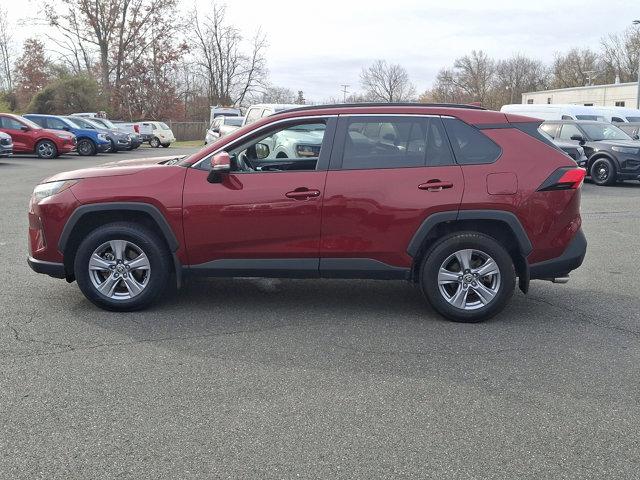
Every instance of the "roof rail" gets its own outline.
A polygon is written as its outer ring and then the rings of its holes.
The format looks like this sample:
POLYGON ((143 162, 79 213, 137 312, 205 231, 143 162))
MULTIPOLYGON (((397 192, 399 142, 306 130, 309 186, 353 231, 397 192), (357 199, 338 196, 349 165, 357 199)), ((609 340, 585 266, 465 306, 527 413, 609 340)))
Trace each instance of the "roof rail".
POLYGON ((468 104, 444 103, 429 103, 407 102, 392 103, 380 102, 366 102, 362 103, 342 103, 332 104, 310 105, 306 105, 281 111, 276 113, 290 112, 321 109, 338 108, 369 107, 431 107, 452 108, 456 108, 476 110, 485 110, 487 109, 480 106, 468 104))

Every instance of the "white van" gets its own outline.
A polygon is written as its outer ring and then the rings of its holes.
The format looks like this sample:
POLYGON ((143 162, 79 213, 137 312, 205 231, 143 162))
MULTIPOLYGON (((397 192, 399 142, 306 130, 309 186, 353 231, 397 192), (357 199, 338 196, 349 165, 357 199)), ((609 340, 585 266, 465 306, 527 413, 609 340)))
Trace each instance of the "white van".
POLYGON ((249 107, 244 118, 243 126, 248 125, 264 117, 289 109, 301 107, 303 105, 295 104, 257 104, 249 107))
POLYGON ((606 121, 604 115, 595 110, 594 107, 569 104, 509 104, 503 106, 499 111, 509 113, 537 118, 544 120, 583 120, 606 121))
POLYGON ((640 122, 640 110, 631 108, 619 107, 609 107, 593 106, 592 109, 600 114, 604 116, 605 120, 612 123, 640 122))

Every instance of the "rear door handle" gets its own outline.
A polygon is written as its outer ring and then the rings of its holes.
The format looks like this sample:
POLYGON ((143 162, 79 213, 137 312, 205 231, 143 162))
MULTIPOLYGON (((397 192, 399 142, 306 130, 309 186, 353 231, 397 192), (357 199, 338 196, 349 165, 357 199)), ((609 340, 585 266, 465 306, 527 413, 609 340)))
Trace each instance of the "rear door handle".
POLYGON ((442 181, 435 179, 421 184, 417 187, 422 190, 432 191, 433 192, 440 191, 444 189, 448 189, 454 186, 452 182, 446 181, 442 181))
POLYGON ((299 200, 304 200, 310 198, 317 197, 321 194, 319 190, 310 190, 305 187, 301 187, 293 191, 288 192, 284 195, 288 198, 299 200))

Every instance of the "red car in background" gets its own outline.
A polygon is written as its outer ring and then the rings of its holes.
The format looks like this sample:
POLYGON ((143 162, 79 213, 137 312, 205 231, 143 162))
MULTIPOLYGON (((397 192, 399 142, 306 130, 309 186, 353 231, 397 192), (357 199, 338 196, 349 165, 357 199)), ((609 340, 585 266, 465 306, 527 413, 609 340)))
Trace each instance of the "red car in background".
POLYGON ((74 151, 76 147, 76 138, 73 134, 66 132, 54 130, 44 129, 35 123, 21 116, 10 114, 0 114, 0 131, 9 134, 13 140, 13 153, 35 153, 39 158, 48 159, 55 158, 60 155, 74 151))

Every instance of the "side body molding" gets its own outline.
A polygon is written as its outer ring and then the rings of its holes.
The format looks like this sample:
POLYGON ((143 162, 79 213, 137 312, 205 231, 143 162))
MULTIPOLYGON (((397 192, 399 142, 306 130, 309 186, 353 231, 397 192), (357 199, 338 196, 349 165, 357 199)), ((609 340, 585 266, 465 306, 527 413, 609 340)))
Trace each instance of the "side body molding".
POLYGON ((173 231, 165 218, 158 208, 150 204, 135 202, 111 202, 107 203, 99 203, 82 205, 75 210, 69 218, 60 236, 58 244, 58 249, 63 253, 72 231, 81 218, 86 215, 92 213, 114 211, 118 212, 125 211, 133 211, 146 213, 154 220, 161 232, 169 247, 172 253, 178 249, 179 244, 173 231))

